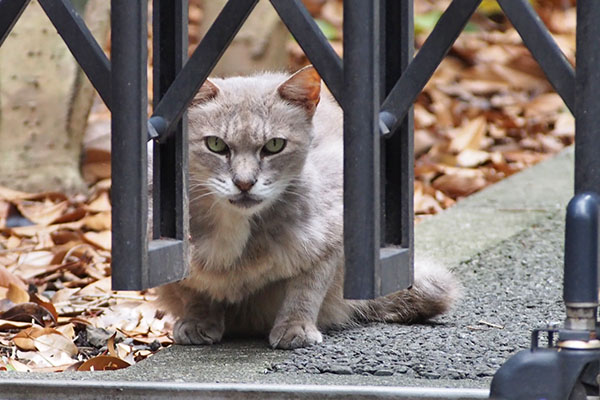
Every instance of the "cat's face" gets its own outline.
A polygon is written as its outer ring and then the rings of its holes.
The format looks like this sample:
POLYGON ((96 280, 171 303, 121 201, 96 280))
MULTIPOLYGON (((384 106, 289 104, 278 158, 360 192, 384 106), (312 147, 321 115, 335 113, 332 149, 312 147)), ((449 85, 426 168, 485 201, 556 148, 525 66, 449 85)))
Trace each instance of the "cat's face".
POLYGON ((313 69, 304 69, 287 80, 280 75, 265 75, 247 78, 233 78, 206 82, 189 111, 190 157, 190 201, 218 202, 235 211, 248 215, 254 214, 274 203, 285 191, 302 170, 312 138, 312 116, 318 102, 319 93, 315 86, 320 87, 320 79, 313 69))

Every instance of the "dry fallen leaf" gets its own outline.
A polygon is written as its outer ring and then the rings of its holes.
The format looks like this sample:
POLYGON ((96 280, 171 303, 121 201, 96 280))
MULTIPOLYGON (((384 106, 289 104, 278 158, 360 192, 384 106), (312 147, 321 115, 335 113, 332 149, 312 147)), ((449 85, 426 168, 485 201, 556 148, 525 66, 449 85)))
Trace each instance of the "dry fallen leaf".
POLYGON ((460 127, 455 129, 455 135, 451 142, 449 147, 451 151, 460 152, 466 149, 475 150, 479 149, 485 133, 486 125, 486 119, 483 117, 479 117, 466 122, 460 127))
POLYGON ((45 326, 45 321, 56 323, 53 316, 49 311, 35 303, 29 302, 19 304, 0 314, 0 318, 11 321, 26 322, 34 321, 41 326, 45 326))
POLYGON ((10 272, 5 268, 1 266, 0 267, 0 287, 8 288, 11 284, 20 287, 21 289, 25 289, 26 287, 22 280, 17 277, 10 272))
POLYGON ((128 367, 130 364, 123 360, 117 357, 107 356, 97 356, 86 361, 77 369, 80 371, 97 371, 114 370, 128 367))
MULTIPOLYGON (((42 335, 34 339, 34 343, 36 347, 40 352, 51 353, 53 354, 58 353, 64 353, 70 357, 74 357, 79 352, 77 347, 70 338, 68 338, 58 331, 53 332, 42 335)), ((55 364, 59 366, 63 364, 55 364)))
POLYGON ((32 326, 32 322, 27 322, 13 321, 0 318, 0 330, 14 329, 18 329, 27 328, 32 326))
POLYGON ((433 187, 445 193, 454 198, 466 196, 487 186, 487 182, 484 177, 460 175, 443 175, 433 181, 433 187))
POLYGON ((59 218, 65 211, 68 207, 68 202, 64 201, 54 204, 46 202, 38 202, 22 200, 17 203, 16 206, 23 216, 29 220, 39 225, 45 226, 50 224, 59 218))
POLYGON ((111 231, 108 230, 100 232, 94 232, 92 231, 84 233, 83 238, 89 243, 102 249, 107 250, 111 250, 111 231))
POLYGON ((53 333, 61 333, 53 328, 44 328, 37 326, 33 326, 19 332, 18 334, 14 336, 12 340, 15 345, 21 350, 28 351, 36 350, 35 340, 41 336, 53 333))
POLYGON ((16 304, 26 303, 30 301, 29 293, 20 286, 10 283, 8 289, 6 296, 6 298, 16 304))
POLYGON ((111 205, 109 197, 107 192, 104 191, 99 194, 99 196, 87 205, 86 208, 88 211, 97 212, 105 212, 111 210, 111 205))

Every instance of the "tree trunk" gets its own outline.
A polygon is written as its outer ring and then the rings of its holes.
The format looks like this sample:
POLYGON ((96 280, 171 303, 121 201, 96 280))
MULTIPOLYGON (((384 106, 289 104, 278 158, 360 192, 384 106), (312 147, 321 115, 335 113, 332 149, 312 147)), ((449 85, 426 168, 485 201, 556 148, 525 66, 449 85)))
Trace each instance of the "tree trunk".
MULTIPOLYGON (((216 76, 246 75, 260 71, 271 70, 284 70, 287 66, 288 60, 286 45, 291 35, 268 0, 260 0, 255 8, 217 65, 212 74, 216 76)), ((200 31, 203 36, 225 4, 227 0, 209 0, 204 2, 204 19, 200 31)))
MULTIPOLYGON (((37 2, 32 1, 0 49, 0 151, 0 185, 27 191, 56 191, 73 192, 86 190, 80 171, 82 141, 94 93, 93 89, 53 26, 37 2)), ((86 7, 86 22, 101 43, 105 42, 109 25, 108 0, 89 0, 86 7)))

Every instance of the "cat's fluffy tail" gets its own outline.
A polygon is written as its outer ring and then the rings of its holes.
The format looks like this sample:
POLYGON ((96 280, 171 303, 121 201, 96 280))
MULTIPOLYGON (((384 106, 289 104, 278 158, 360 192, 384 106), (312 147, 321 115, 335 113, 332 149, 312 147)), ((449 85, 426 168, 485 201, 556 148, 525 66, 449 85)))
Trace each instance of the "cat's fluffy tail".
POLYGON ((413 286, 409 289, 400 291, 372 300, 347 300, 352 310, 351 317, 354 321, 369 322, 383 322, 410 323, 423 321, 448 311, 460 295, 460 285, 451 273, 445 268, 429 261, 420 261, 415 263, 415 273, 413 286))

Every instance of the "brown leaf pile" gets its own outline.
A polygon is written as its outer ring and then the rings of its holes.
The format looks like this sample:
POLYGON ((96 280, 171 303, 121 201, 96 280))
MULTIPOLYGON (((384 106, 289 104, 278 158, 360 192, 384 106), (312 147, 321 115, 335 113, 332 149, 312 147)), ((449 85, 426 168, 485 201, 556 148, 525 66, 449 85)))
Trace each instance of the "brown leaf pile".
POLYGON ((145 358, 163 346, 172 343, 167 334, 170 322, 154 309, 151 293, 133 292, 114 292, 110 290, 111 206, 108 194, 110 180, 101 180, 92 187, 89 196, 77 196, 70 198, 58 193, 29 194, 0 187, 0 370, 31 371, 98 370, 121 368, 145 358))
MULTIPOLYGON (((552 89, 538 65, 523 44, 516 31, 505 22, 507 26, 499 25, 497 30, 463 33, 452 49, 451 56, 445 59, 423 91, 415 105, 415 210, 417 214, 433 214, 451 205, 457 200, 551 156, 574 142, 574 119, 560 97, 552 89)), ((554 9, 545 11, 546 19, 552 22, 561 19, 563 23, 548 24, 558 42, 569 59, 574 62, 575 33, 573 21, 575 17, 572 9, 566 10, 554 9)))
MULTIPOLYGON (((517 33, 503 15, 495 1, 484 1, 467 28, 458 39, 417 100, 414 109, 415 131, 415 213, 419 216, 434 214, 452 205, 458 200, 551 156, 574 142, 574 119, 559 96, 554 92, 544 75, 517 33)), ((569 1, 537 0, 536 9, 569 60, 574 64, 575 42, 575 9, 569 1)), ((338 32, 329 34, 334 49, 342 55, 342 1, 304 0, 311 14, 338 32)), ((415 1, 416 18, 436 18, 443 12, 449 1, 415 1)), ((298 45, 293 41, 290 45, 291 62, 294 68, 309 63, 298 45)), ((429 32, 425 31, 417 35, 417 49, 421 46, 429 32)))

